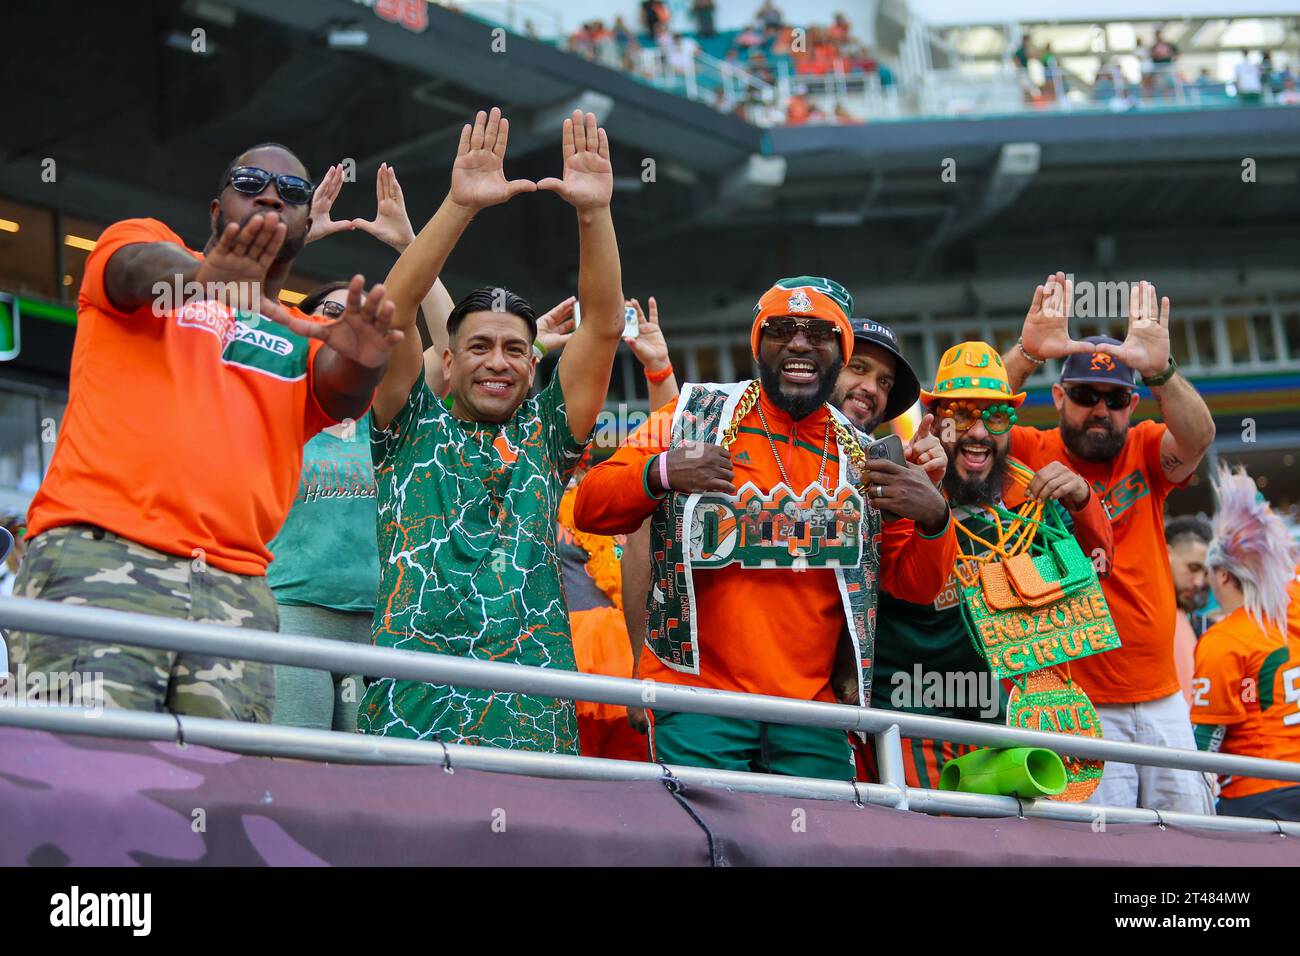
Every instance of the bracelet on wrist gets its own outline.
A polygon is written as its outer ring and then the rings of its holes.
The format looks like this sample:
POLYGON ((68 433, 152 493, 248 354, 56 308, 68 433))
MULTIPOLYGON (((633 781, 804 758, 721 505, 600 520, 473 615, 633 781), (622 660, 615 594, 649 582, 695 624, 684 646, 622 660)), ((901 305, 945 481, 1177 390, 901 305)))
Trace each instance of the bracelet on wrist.
POLYGON ((532 346, 533 352, 536 358, 539 360, 543 359, 547 353, 547 349, 539 340, 535 340, 532 346))
POLYGON ((1149 378, 1145 376, 1142 377, 1142 384, 1149 388, 1165 385, 1173 376, 1177 372, 1178 368, 1172 356, 1171 355, 1168 367, 1158 375, 1149 378))
POLYGON ((1037 357, 1032 355, 1024 348, 1022 338, 1018 338, 1016 346, 1021 353, 1028 361, 1037 366, 1042 366, 1046 363, 1046 359, 1037 357))
POLYGON ((660 384, 673 375, 673 367, 670 361, 663 369, 653 372, 646 370, 644 372, 645 377, 649 383, 655 385, 660 384))

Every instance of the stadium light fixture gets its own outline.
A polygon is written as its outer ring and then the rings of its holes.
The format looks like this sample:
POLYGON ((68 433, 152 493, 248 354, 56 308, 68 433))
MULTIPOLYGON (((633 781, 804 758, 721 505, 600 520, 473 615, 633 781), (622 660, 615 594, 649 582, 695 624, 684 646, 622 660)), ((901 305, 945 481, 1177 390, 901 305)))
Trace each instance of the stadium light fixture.
POLYGON ((237 12, 233 9, 211 0, 189 0, 181 7, 184 11, 200 18, 227 28, 233 27, 237 18, 237 12))
POLYGON ((597 123, 602 126, 606 123, 614 105, 613 97, 588 88, 575 97, 549 107, 544 107, 535 112, 531 126, 533 134, 549 138, 554 135, 554 130, 562 125, 564 120, 570 118, 574 110, 593 113, 596 117, 597 123))
POLYGON ((75 235, 67 234, 64 239, 65 245, 75 248, 87 251, 93 251, 96 245, 96 241, 75 235))
POLYGON ((329 47, 335 49, 353 49, 366 46, 368 42, 368 34, 365 29, 355 24, 331 26, 327 34, 327 42, 329 47))
POLYGON ((0 232, 17 233, 20 228, 19 223, 5 219, 0 219, 0 232))

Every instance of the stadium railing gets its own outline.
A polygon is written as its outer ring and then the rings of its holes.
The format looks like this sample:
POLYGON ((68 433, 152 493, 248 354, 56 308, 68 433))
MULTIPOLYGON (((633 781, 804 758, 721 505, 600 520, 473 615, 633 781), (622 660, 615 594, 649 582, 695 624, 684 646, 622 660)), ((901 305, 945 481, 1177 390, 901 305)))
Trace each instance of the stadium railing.
POLYGON ((368 675, 607 703, 863 732, 875 738, 881 783, 856 783, 519 751, 171 715, 52 704, 25 705, 20 696, 6 695, 0 706, 0 725, 103 737, 182 742, 249 754, 376 764, 424 764, 535 776, 617 781, 675 778, 684 784, 784 796, 868 803, 918 812, 987 817, 1016 816, 1096 823, 1137 823, 1300 835, 1298 823, 941 791, 906 786, 903 770, 901 736, 932 738, 989 747, 1032 746, 1079 758, 1300 782, 1300 764, 1083 737, 877 709, 712 690, 413 651, 351 645, 325 639, 180 621, 135 613, 17 598, 0 598, 0 627, 51 635, 368 675))

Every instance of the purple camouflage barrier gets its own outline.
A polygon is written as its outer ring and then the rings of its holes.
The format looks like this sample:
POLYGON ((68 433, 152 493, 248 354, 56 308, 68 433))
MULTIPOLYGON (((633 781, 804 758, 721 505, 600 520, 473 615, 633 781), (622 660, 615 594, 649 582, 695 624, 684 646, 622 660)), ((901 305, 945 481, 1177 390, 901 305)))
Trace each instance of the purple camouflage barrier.
POLYGON ((434 767, 333 765, 231 754, 203 747, 104 739, 0 727, 0 865, 130 866, 135 865, 709 865, 711 836, 717 863, 728 865, 1300 865, 1300 841, 1266 833, 1228 833, 1115 823, 1099 834, 1085 824, 1042 820, 945 818, 851 803, 780 798, 690 786, 681 796, 699 822, 660 783, 555 780, 434 767))

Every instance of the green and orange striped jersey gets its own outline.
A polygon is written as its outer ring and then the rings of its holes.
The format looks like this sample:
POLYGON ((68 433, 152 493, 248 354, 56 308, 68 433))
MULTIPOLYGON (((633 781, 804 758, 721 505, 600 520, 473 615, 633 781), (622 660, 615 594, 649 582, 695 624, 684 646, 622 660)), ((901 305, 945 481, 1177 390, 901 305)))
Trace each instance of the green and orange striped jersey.
MULTIPOLYGON (((1260 628, 1241 607, 1207 630, 1196 647, 1191 718, 1194 724, 1224 726, 1227 730, 1219 748, 1220 752, 1300 763, 1300 584, 1292 582, 1287 633, 1260 628)), ((1233 777, 1222 780, 1222 798, 1235 799, 1295 785, 1289 782, 1247 777, 1233 777)))

